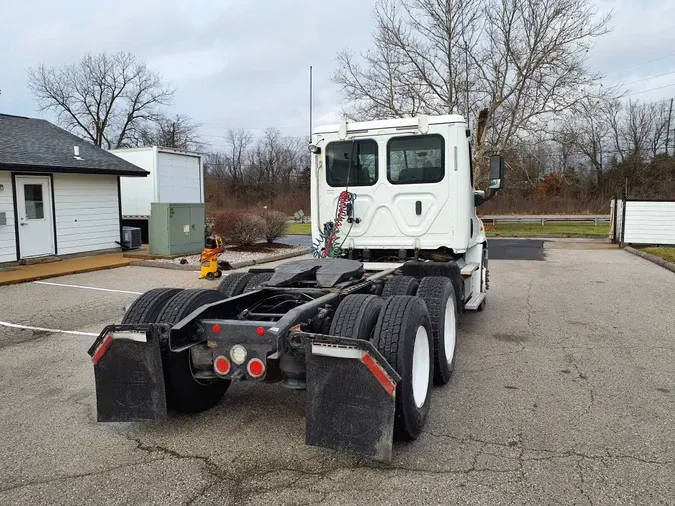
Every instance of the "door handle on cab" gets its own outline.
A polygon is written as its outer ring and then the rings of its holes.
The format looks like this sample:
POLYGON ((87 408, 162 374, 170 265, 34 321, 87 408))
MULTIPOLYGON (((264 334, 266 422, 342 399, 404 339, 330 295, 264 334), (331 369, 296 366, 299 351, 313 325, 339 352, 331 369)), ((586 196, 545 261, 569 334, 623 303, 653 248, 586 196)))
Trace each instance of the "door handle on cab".
POLYGON ((422 202, 418 200, 418 201, 415 202, 415 209, 416 215, 421 215, 422 213, 422 202))

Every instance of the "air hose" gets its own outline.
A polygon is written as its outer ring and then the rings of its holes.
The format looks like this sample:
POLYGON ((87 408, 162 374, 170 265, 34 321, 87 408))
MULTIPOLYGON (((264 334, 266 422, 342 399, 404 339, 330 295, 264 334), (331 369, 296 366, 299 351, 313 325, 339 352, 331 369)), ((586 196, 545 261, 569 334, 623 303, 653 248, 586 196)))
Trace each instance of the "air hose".
POLYGON ((312 245, 311 251, 314 257, 319 258, 336 258, 340 256, 341 250, 340 246, 336 245, 336 240, 343 222, 347 216, 349 204, 354 209, 354 202, 357 195, 346 190, 339 194, 336 210, 335 220, 327 222, 323 225, 319 238, 314 241, 312 245))

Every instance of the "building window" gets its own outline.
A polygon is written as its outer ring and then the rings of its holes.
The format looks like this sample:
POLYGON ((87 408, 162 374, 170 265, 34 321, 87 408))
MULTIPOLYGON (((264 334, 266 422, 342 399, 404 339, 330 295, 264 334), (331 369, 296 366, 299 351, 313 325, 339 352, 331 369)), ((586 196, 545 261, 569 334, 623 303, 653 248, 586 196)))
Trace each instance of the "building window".
POLYGON ((44 219, 44 212, 42 188, 42 184, 24 184, 24 194, 26 217, 29 220, 40 219, 44 219))

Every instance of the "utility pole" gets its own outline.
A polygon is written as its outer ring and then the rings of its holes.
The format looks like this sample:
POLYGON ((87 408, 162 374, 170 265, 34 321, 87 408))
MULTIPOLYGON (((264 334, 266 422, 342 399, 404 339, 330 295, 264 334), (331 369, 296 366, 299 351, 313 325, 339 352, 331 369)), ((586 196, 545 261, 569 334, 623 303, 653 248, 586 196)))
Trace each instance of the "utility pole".
POLYGON ((665 150, 666 158, 668 155, 669 143, 670 139, 669 134, 670 136, 670 130, 671 120, 673 105, 673 98, 671 98, 668 117, 666 133, 666 143, 665 150))
POLYGON ((309 68, 309 143, 312 144, 313 124, 313 70, 311 65, 309 68))

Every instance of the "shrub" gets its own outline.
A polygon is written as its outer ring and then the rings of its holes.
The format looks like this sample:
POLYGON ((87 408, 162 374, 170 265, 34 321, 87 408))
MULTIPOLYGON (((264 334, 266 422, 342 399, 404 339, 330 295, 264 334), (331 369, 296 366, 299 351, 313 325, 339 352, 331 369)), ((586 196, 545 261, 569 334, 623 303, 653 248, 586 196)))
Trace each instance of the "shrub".
POLYGON ((260 216, 254 214, 241 211, 221 211, 213 214, 214 227, 214 232, 222 236, 226 242, 240 246, 248 246, 257 242, 263 237, 265 222, 260 216))
POLYGON ((267 242, 271 243, 288 233, 288 228, 287 218, 285 214, 281 212, 272 210, 264 210, 259 213, 259 216, 264 220, 264 226, 262 235, 267 242))

